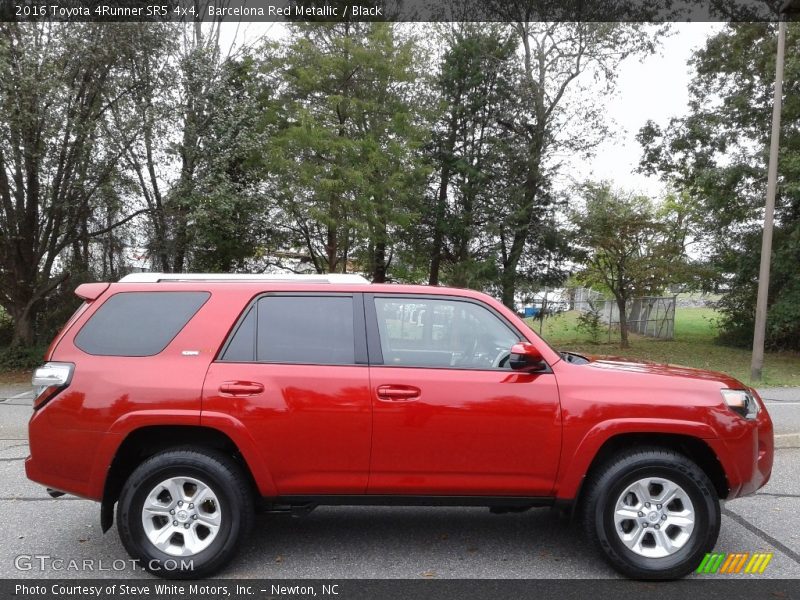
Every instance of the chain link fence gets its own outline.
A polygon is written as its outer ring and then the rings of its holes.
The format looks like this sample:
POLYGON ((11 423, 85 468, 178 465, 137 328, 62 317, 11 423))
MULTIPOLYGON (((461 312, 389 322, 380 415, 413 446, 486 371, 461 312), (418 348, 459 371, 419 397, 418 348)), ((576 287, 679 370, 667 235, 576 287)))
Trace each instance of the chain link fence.
MULTIPOLYGON (((674 332, 675 312, 677 296, 652 296, 635 298, 629 301, 626 313, 629 331, 642 335, 662 339, 674 339, 674 332)), ((609 342, 613 331, 619 329, 619 311, 616 300, 606 298, 598 292, 584 288, 576 288, 568 290, 570 309, 586 312, 596 311, 609 330, 609 342)))

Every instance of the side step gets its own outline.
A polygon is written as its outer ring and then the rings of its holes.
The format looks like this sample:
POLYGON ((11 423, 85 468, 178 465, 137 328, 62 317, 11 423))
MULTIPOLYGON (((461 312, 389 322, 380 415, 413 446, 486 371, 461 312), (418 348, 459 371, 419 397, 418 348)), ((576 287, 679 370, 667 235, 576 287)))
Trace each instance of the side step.
POLYGON ((304 517, 311 513, 319 505, 314 503, 296 504, 277 504, 266 501, 262 506, 260 512, 264 514, 287 514, 293 517, 304 517))

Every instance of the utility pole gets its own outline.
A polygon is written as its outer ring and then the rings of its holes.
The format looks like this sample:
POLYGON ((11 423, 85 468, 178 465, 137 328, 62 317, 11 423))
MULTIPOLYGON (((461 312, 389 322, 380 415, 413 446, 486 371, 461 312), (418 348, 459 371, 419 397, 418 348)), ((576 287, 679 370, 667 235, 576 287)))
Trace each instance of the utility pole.
POLYGON ((761 381, 764 358, 764 349, 767 309, 773 230, 773 223, 777 178, 777 168, 781 119, 782 96, 787 12, 789 8, 796 0, 788 0, 783 6, 779 19, 772 124, 768 172, 767 191, 760 263, 754 333, 751 364, 751 380, 761 381))

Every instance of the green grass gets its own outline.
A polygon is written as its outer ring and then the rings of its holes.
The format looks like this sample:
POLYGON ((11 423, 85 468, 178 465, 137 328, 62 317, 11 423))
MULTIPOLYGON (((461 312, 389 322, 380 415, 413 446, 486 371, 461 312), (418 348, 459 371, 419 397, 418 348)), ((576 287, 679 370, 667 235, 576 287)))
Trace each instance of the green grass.
MULTIPOLYGON (((593 344, 589 336, 576 330, 578 312, 572 311, 546 319, 541 334, 554 348, 596 355, 607 355, 681 365, 718 371, 729 374, 747 384, 752 384, 749 377, 751 353, 749 349, 733 348, 716 344, 718 313, 711 308, 677 308, 674 340, 660 340, 631 334, 630 339, 631 348, 620 350, 617 332, 612 332, 610 344, 606 329, 599 344, 593 344)), ((781 352, 766 354, 762 380, 756 386, 800 386, 800 353, 781 352)), ((534 331, 539 332, 539 321, 528 321, 534 331)))

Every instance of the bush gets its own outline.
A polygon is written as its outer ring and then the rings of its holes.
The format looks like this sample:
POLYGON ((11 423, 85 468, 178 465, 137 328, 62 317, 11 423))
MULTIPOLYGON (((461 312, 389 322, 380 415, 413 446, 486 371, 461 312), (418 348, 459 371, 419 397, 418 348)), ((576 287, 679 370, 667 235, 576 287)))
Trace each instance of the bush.
POLYGON ((601 335, 605 332, 605 326, 600 311, 591 300, 589 302, 589 310, 580 314, 577 319, 576 329, 589 335, 591 342, 595 344, 599 343, 601 335))
POLYGON ((35 346, 33 347, 11 347, 0 350, 0 371, 25 370, 31 370, 42 364, 46 348, 41 346, 35 346))

